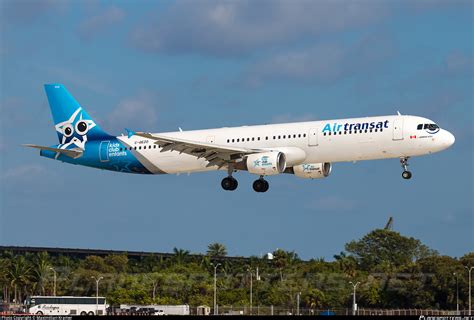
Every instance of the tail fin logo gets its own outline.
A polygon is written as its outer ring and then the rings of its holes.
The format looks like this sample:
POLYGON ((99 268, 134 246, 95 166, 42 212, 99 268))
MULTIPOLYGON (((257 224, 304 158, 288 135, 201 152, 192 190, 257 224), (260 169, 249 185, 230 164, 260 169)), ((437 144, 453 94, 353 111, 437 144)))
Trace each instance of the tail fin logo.
POLYGON ((88 119, 83 119, 82 108, 79 106, 69 119, 55 125, 56 131, 62 135, 60 149, 66 149, 73 145, 85 151, 85 145, 87 141, 87 134, 92 128, 96 126, 95 121, 88 119))

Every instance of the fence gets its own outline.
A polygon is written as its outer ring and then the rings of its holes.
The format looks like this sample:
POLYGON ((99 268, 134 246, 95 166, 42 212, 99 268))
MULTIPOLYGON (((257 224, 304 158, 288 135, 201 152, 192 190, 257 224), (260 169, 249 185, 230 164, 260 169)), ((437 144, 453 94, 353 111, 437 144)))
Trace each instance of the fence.
MULTIPOLYGON (((250 310, 250 306, 218 306, 217 314, 230 315, 309 315, 352 315, 352 308, 338 309, 316 309, 300 308, 299 310, 296 308, 289 308, 270 306, 253 306, 250 310)), ((454 310, 419 309, 371 309, 359 308, 356 313, 358 315, 370 315, 393 316, 418 316, 422 315, 427 316, 443 316, 468 315, 468 310, 460 310, 459 314, 454 310)), ((211 315, 215 311, 211 309, 211 315)))

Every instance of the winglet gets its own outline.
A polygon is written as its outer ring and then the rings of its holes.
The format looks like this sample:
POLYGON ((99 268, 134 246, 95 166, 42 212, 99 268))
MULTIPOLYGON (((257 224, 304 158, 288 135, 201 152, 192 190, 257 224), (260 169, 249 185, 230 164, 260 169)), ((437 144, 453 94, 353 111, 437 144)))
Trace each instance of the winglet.
POLYGON ((128 138, 131 138, 134 134, 135 136, 136 132, 127 128, 124 129, 128 132, 127 133, 128 138))

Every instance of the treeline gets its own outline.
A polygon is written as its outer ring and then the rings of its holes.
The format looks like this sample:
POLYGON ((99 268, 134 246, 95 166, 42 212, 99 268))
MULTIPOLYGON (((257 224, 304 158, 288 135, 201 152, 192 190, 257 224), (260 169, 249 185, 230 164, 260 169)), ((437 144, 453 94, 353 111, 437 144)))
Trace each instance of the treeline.
POLYGON ((360 239, 346 244, 344 251, 334 256, 334 261, 327 262, 322 259, 301 260, 296 252, 280 250, 273 251, 273 259, 252 257, 244 261, 230 261, 219 259, 227 254, 225 246, 218 243, 210 244, 206 254, 191 256, 189 251, 175 248, 172 258, 162 258, 150 256, 139 259, 129 259, 126 254, 102 257, 92 256, 80 259, 63 256, 50 256, 47 252, 39 253, 14 254, 7 251, 0 253, 0 283, 2 299, 6 302, 22 302, 29 295, 52 295, 56 289, 56 295, 95 296, 96 284, 94 278, 104 277, 99 284, 99 296, 106 296, 109 304, 166 304, 213 305, 214 269, 217 273, 218 306, 248 306, 252 279, 253 306, 273 306, 293 308, 299 292, 301 308, 317 309, 348 308, 352 305, 352 283, 360 283, 357 288, 357 301, 360 308, 397 308, 456 309, 456 288, 458 288, 460 309, 468 309, 468 272, 466 267, 474 266, 474 252, 469 253, 458 259, 440 255, 414 238, 403 236, 397 232, 377 229, 360 239))

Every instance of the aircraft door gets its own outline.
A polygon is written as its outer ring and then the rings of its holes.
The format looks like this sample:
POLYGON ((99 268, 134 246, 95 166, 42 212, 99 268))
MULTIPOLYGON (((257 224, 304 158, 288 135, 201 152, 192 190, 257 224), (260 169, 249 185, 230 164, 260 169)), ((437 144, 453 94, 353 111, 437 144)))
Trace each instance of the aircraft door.
POLYGON ((109 160, 108 153, 108 149, 110 142, 111 141, 103 141, 100 143, 99 152, 99 157, 101 162, 108 162, 109 160))
POLYGON ((394 121, 393 130, 393 140, 403 140, 403 118, 398 118, 394 121))
POLYGON ((309 130, 308 137, 308 145, 311 146, 317 146, 318 144, 318 128, 312 128, 309 130))

